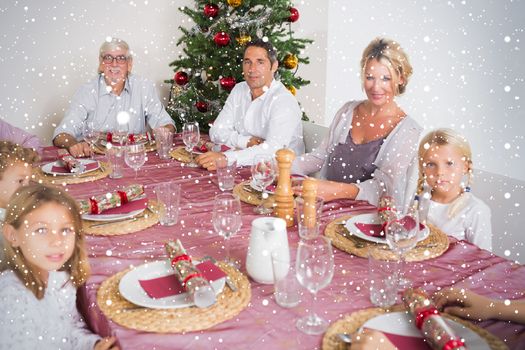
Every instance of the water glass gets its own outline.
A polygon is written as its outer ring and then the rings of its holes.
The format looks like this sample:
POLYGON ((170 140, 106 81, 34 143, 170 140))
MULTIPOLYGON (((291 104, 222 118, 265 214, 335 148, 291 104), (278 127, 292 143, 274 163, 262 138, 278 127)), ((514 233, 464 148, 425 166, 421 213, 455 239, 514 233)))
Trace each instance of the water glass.
POLYGON ((169 153, 172 147, 174 134, 168 129, 164 127, 160 127, 153 130, 153 132, 157 148, 157 151, 160 159, 170 159, 169 153))
POLYGON ((296 205, 296 211, 297 221, 299 236, 303 239, 308 239, 317 237, 319 234, 319 217, 321 216, 324 202, 322 198, 318 197, 315 198, 315 203, 311 207, 305 206, 303 197, 297 197, 295 201, 296 205))
POLYGON ((238 232, 242 224, 241 217, 241 206, 239 198, 237 196, 230 193, 223 193, 215 196, 212 217, 212 221, 215 232, 225 238, 226 262, 233 266, 237 266, 236 262, 230 258, 230 238, 238 232))
POLYGON ((400 291, 410 287, 411 283, 409 279, 405 277, 404 272, 405 258, 405 254, 416 246, 419 236, 419 218, 417 208, 411 205, 404 211, 398 211, 396 214, 396 219, 387 223, 385 230, 385 237, 388 244, 393 251, 399 256, 400 260, 398 271, 398 287, 400 291))
POLYGON ((222 191, 226 191, 233 190, 235 183, 235 179, 237 164, 235 160, 229 163, 227 157, 221 157, 215 161, 219 189, 222 191))
POLYGON ((371 246, 368 251, 369 271, 369 280, 370 300, 375 306, 382 307, 390 307, 396 303, 397 295, 397 280, 395 273, 398 263, 397 259, 392 258, 391 252, 383 245, 379 246, 371 246))
POLYGON ((159 221, 161 225, 166 226, 171 226, 177 223, 178 220, 181 185, 172 181, 157 184, 154 188, 160 207, 159 212, 159 221))
POLYGON ((316 295, 318 291, 324 288, 331 282, 334 272, 334 260, 331 242, 326 236, 319 236, 318 237, 306 240, 301 240, 299 243, 296 262, 296 275, 300 284, 313 294, 313 301, 310 308, 310 314, 300 319, 296 322, 296 326, 301 332, 312 335, 324 333, 328 326, 328 322, 320 317, 313 311, 313 307, 316 303, 316 295))
POLYGON ((121 147, 116 147, 109 143, 106 146, 106 159, 111 170, 108 178, 117 179, 123 177, 122 166, 122 151, 121 147))
POLYGON ((191 159, 190 163, 187 164, 188 167, 198 167, 198 164, 195 162, 193 148, 198 144, 200 137, 199 125, 198 122, 193 122, 189 123, 186 123, 183 125, 182 134, 183 141, 186 147, 186 151, 189 152, 191 159))
POLYGON ((272 269, 274 281, 274 296, 276 303, 282 307, 289 308, 297 306, 301 300, 302 290, 296 277, 295 264, 295 257, 290 250, 290 255, 286 257, 281 256, 273 251, 271 256, 272 262, 272 269))

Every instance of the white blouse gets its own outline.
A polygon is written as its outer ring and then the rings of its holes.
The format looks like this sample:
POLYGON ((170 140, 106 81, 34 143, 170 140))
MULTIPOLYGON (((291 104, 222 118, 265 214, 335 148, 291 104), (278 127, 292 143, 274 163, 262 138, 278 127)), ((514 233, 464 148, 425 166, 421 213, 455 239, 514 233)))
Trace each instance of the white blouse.
POLYGON ((73 349, 77 350, 86 349, 92 350, 96 342, 101 338, 88 330, 76 307, 76 289, 69 279, 69 275, 65 272, 53 271, 49 273, 48 285, 43 298, 39 301, 33 294, 20 280, 12 270, 5 270, 0 275, 0 349, 73 349))
POLYGON ((440 228, 443 232, 460 240, 465 240, 476 245, 481 248, 492 252, 492 242, 491 213, 490 208, 481 200, 470 194, 468 200, 455 216, 451 218, 448 217, 449 208, 451 204, 443 204, 430 200, 429 209, 427 219, 428 222, 440 228))

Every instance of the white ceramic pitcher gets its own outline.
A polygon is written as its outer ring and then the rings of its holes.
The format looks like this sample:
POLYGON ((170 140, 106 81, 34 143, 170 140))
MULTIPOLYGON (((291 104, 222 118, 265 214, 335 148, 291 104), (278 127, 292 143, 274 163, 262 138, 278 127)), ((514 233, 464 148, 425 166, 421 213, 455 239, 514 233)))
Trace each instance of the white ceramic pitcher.
POLYGON ((257 282, 271 285, 274 281, 272 269, 272 253, 284 260, 289 261, 290 257, 286 227, 286 223, 283 219, 271 217, 261 217, 252 221, 252 226, 246 261, 246 268, 249 276, 257 282))

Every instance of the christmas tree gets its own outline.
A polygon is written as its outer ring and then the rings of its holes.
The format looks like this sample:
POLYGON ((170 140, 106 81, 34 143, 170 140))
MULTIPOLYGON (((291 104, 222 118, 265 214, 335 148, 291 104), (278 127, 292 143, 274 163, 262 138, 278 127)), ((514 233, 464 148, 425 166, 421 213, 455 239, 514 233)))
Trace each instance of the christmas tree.
POLYGON ((289 0, 196 0, 194 9, 183 7, 178 9, 190 17, 195 25, 191 28, 178 27, 184 33, 176 45, 182 45, 185 55, 171 63, 175 73, 173 79, 165 81, 172 84, 167 111, 173 117, 179 131, 182 124, 188 121, 197 121, 203 131, 208 131, 210 123, 216 118, 223 106, 229 93, 237 82, 243 81, 241 66, 245 44, 256 38, 270 41, 277 51, 279 66, 276 76, 295 96, 296 89, 310 83, 296 75, 299 63, 308 64, 308 58, 301 55, 305 46, 313 40, 294 38, 291 24, 299 19, 299 13, 289 0))

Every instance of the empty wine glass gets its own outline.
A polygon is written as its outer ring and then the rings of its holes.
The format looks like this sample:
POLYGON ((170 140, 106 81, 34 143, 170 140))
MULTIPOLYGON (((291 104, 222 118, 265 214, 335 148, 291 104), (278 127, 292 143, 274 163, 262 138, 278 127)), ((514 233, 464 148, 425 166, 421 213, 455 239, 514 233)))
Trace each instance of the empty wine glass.
POLYGON ((84 140, 90 147, 90 149, 93 149, 97 141, 98 141, 100 132, 96 129, 94 123, 92 122, 85 122, 83 128, 83 136, 84 140))
POLYGON ((272 155, 260 154, 254 157, 254 161, 251 167, 252 181, 253 186, 258 190, 262 192, 262 198, 260 203, 255 209, 254 207, 254 212, 258 214, 267 214, 272 212, 272 208, 268 208, 264 205, 268 196, 266 187, 271 184, 275 179, 277 172, 277 167, 274 159, 272 155))
POLYGON ((331 243, 327 237, 323 236, 300 241, 298 247, 296 262, 296 276, 300 284, 312 293, 313 297, 309 315, 297 320, 296 325, 299 330, 307 334, 320 334, 324 332, 328 326, 328 322, 317 315, 313 310, 316 303, 316 296, 318 291, 324 288, 331 282, 334 272, 334 261, 331 243))
POLYGON ((198 164, 194 162, 194 157, 193 148, 198 144, 200 137, 199 125, 198 122, 192 122, 190 123, 185 123, 183 126, 182 135, 183 141, 186 147, 186 151, 189 152, 191 159, 190 163, 187 164, 188 167, 198 167, 198 164))
POLYGON ((238 267, 236 262, 230 258, 230 238, 238 232, 242 224, 241 217, 241 206, 239 198, 237 196, 230 193, 223 193, 216 196, 214 200, 212 219, 213 225, 215 232, 225 238, 226 262, 233 266, 238 267))
POLYGON ((144 164, 146 160, 146 152, 144 143, 137 144, 130 144, 125 147, 125 161, 127 165, 135 170, 135 181, 137 180, 137 176, 138 170, 144 164))
POLYGON ((401 290, 408 288, 411 284, 410 280, 404 276, 405 262, 405 254, 416 246, 419 236, 419 218, 417 208, 412 205, 405 210, 397 212, 397 218, 387 223, 385 230, 386 240, 391 249, 398 255, 400 260, 398 272, 398 288, 401 290))

